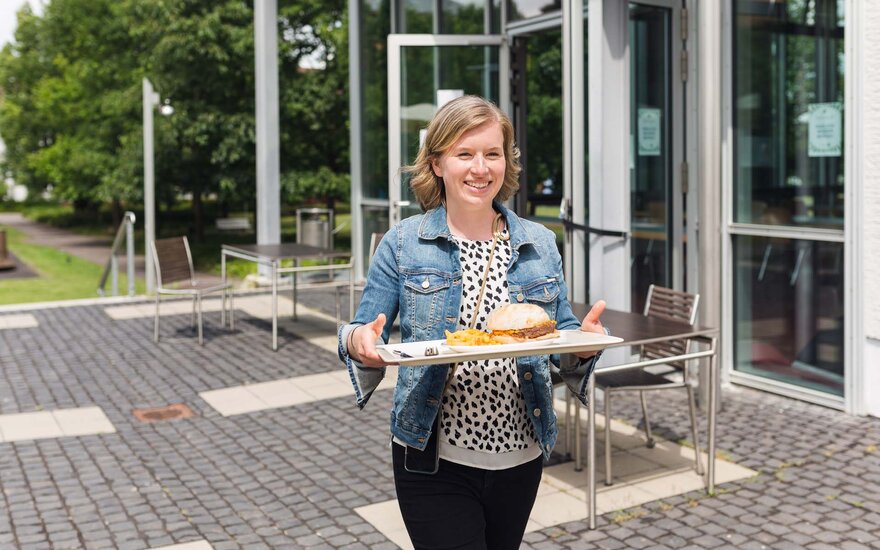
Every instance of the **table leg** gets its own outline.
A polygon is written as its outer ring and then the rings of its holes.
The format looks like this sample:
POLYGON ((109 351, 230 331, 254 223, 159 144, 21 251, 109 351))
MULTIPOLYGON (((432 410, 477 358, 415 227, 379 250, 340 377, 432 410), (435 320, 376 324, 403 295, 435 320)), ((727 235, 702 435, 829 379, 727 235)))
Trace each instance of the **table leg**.
POLYGON ((580 405, 580 401, 574 401, 574 419, 573 423, 574 431, 574 449, 575 471, 578 472, 582 471, 583 467, 581 428, 580 405))
POLYGON ((709 495, 715 493, 716 439, 717 388, 716 387, 718 378, 717 343, 717 338, 712 337, 710 344, 713 352, 709 361, 709 371, 708 375, 709 383, 709 393, 708 434, 708 476, 707 483, 709 495))
MULTIPOLYGON (((596 521, 596 461, 595 408, 595 378, 592 374, 588 380, 588 389, 587 393, 588 401, 588 453, 587 457, 588 463, 588 513, 589 529, 596 529, 596 521)), ((608 422, 608 418, 604 421, 608 422)))
MULTIPOLYGON (((292 309, 293 307, 292 316, 294 321, 298 320, 297 319, 297 274, 295 270, 291 275, 292 281, 292 309)), ((295 259, 295 267, 299 267, 299 261, 295 259)))
POLYGON ((350 261, 351 266, 349 268, 349 322, 354 319, 354 310, 355 312, 354 303, 354 265, 352 261, 350 261))
MULTIPOLYGON (((226 282, 226 256, 225 251, 221 251, 221 274, 222 282, 225 286, 226 282)), ((226 289, 223 292, 223 300, 221 314, 221 326, 224 327, 226 326, 226 289)))
POLYGON ((277 296, 278 292, 277 272, 278 266, 276 261, 273 261, 271 265, 272 289, 272 345, 273 351, 277 351, 278 346, 277 343, 277 296))

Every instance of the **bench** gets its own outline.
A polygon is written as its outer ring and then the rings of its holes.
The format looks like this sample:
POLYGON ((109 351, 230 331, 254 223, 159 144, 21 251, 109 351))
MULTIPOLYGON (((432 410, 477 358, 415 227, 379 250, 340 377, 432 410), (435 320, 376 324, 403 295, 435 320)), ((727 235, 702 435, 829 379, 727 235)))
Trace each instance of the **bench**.
POLYGON ((249 218, 237 217, 232 218, 216 218, 216 228, 221 231, 247 231, 251 230, 251 224, 249 218))

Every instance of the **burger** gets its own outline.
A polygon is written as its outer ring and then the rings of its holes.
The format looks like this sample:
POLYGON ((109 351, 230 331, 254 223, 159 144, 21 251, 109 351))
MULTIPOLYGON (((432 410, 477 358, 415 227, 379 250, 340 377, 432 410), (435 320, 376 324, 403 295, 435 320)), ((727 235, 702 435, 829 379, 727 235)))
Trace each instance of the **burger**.
POLYGON ((492 337, 500 343, 518 343, 537 340, 552 339, 558 337, 559 333, 556 329, 556 320, 550 320, 548 315, 541 307, 531 304, 507 304, 497 308, 488 316, 486 327, 491 333, 492 337))

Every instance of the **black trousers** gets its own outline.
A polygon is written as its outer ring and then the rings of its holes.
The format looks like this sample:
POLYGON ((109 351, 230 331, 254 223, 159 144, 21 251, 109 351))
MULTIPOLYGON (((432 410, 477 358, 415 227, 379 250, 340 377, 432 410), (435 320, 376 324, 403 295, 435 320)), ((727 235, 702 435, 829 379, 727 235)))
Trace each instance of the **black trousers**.
POLYGON ((542 456, 520 466, 504 470, 485 470, 441 460, 437 474, 430 475, 407 472, 404 467, 405 447, 394 442, 392 446, 395 487, 406 528, 416 550, 449 549, 476 550, 515 550, 520 547, 528 519, 535 500, 542 473, 542 456))

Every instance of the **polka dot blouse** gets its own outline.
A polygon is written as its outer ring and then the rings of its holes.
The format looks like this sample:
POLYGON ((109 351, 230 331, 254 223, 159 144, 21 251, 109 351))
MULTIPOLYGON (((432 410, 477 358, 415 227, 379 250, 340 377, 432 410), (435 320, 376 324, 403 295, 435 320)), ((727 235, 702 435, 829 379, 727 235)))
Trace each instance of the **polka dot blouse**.
MULTIPOLYGON (((515 358, 462 362, 455 376, 449 383, 443 398, 440 430, 441 456, 457 462, 471 462, 467 460, 456 460, 455 456, 463 456, 459 449, 495 454, 506 453, 534 448, 537 443, 533 427, 527 415, 525 403, 519 385, 515 358), (457 448, 443 453, 444 444, 457 448)), ((462 268, 462 297, 458 328, 469 328, 473 317, 477 317, 475 327, 484 331, 487 315, 500 305, 509 303, 508 295, 507 268, 511 259, 511 249, 508 240, 499 240, 489 272, 482 302, 476 310, 483 276, 492 247, 492 241, 475 241, 456 238, 460 251, 460 261, 462 268)))

